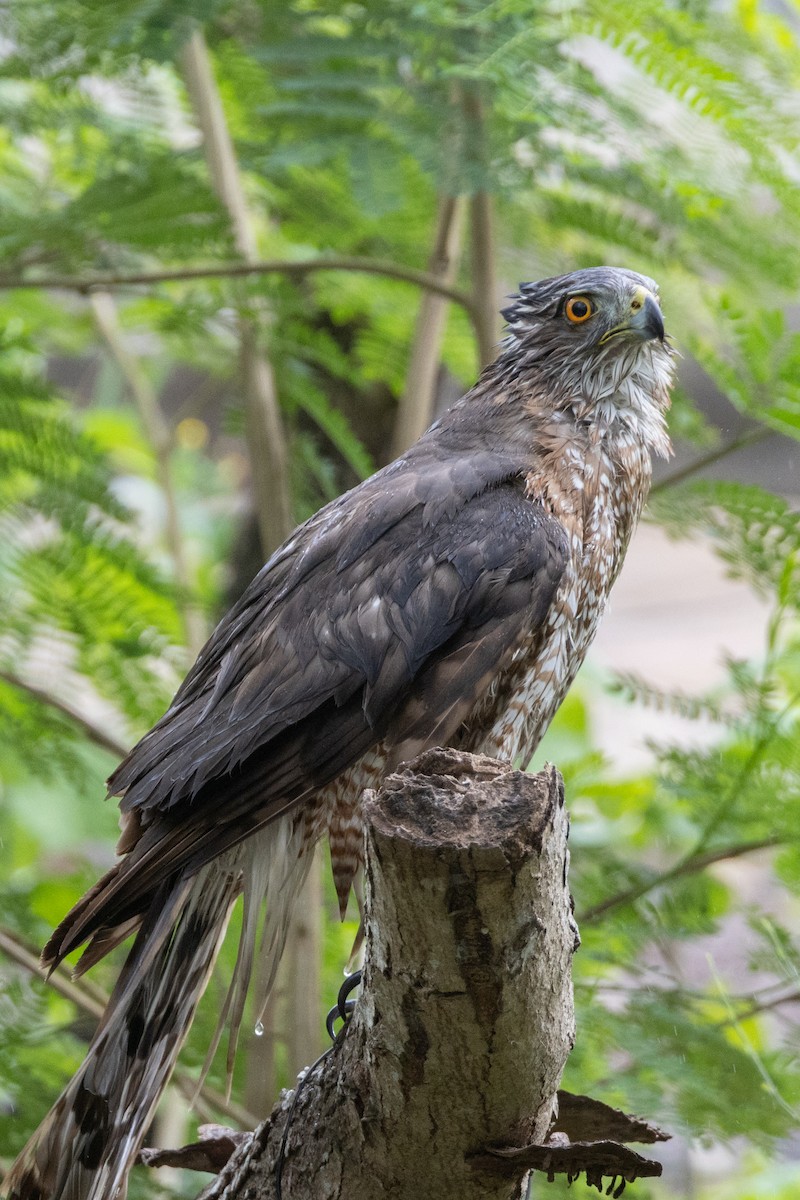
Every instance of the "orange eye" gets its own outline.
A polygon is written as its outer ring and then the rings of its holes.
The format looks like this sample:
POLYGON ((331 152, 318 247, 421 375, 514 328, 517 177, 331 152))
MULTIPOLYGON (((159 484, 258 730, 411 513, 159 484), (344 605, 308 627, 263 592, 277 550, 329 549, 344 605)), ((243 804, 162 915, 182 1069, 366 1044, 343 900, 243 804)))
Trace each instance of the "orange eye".
POLYGON ((586 296, 574 296, 568 300, 565 309, 566 316, 570 322, 577 324, 583 323, 591 317, 595 310, 591 301, 586 296))

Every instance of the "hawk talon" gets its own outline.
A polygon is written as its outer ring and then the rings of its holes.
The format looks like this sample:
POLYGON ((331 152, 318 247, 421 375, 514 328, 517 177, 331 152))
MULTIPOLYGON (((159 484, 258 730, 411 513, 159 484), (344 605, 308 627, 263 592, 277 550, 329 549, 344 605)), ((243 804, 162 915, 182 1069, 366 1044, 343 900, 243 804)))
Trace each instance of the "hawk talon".
POLYGON ((346 977, 341 986, 338 995, 336 1004, 328 1013, 326 1019, 326 1029, 330 1038, 335 1044, 339 1042, 348 1026, 356 1004, 356 999, 349 999, 350 993, 360 986, 362 979, 362 971, 359 969, 346 977), (333 1026, 338 1017, 343 1021, 342 1027, 337 1034, 333 1026))
POLYGON ((299 1078, 286 1119, 275 1167, 275 1188, 277 1200, 282 1200, 282 1174, 289 1134, 295 1111, 301 1092, 314 1071, 329 1057, 341 1042, 348 1029, 356 1003, 356 999, 350 999, 350 994, 361 984, 363 972, 359 969, 346 977, 340 988, 335 1006, 331 1008, 326 1017, 326 1029, 333 1043, 299 1078), (334 1024, 337 1018, 341 1018, 343 1025, 337 1034, 334 1030, 334 1024))

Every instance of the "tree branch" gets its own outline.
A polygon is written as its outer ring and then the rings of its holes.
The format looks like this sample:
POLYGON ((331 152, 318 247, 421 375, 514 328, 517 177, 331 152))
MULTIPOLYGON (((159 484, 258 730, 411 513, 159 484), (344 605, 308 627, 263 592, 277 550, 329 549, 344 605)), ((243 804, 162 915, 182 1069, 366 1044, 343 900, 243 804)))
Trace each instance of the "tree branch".
MULTIPOLYGON (((244 384, 247 437, 255 495, 256 512, 264 554, 269 555, 287 537, 292 528, 288 471, 288 454, 272 365, 261 347, 261 337, 270 317, 263 305, 255 317, 239 312, 240 351, 244 384)), ((254 219, 249 210, 238 162, 202 30, 196 26, 180 52, 180 64, 195 117, 202 134, 212 184, 229 216, 234 243, 245 262, 254 263, 258 258, 254 219)))
POLYGON ((315 1200, 370 1200, 379 1195, 399 1200, 522 1200, 531 1168, 573 1179, 582 1171, 597 1188, 610 1176, 607 1194, 621 1195, 627 1180, 661 1174, 660 1164, 628 1150, 621 1142, 661 1142, 668 1136, 655 1126, 586 1097, 557 1091, 558 1079, 574 1039, 570 962, 578 941, 567 884, 567 820, 560 777, 552 767, 533 777, 489 758, 433 749, 388 778, 378 794, 365 793, 366 859, 366 956, 362 994, 333 1048, 305 1072, 254 1134, 243 1138, 220 1127, 203 1130, 200 1141, 177 1152, 143 1152, 143 1161, 223 1171, 203 1193, 203 1200, 276 1200, 312 1195, 315 1200))
POLYGON ((294 1077, 307 1062, 316 1058, 322 1048, 322 1032, 320 1027, 318 1007, 321 990, 321 917, 323 905, 322 861, 318 852, 314 852, 314 859, 305 884, 294 905, 287 941, 284 977, 288 1012, 286 1022, 287 1064, 290 1077, 294 1077))
MULTIPOLYGON (((800 1003, 800 989, 795 989, 787 993, 761 1001, 750 998, 747 1007, 717 1023, 720 1028, 726 1027, 735 1022, 743 1022, 763 1013, 772 1011, 784 1005, 795 1005, 800 1003)), ((737 997, 738 1002, 743 1002, 744 997, 737 997)))
MULTIPOLYGON (((42 968, 39 955, 35 949, 18 935, 0 925, 0 950, 6 957, 56 991, 92 1019, 100 1021, 105 1011, 109 997, 105 991, 87 979, 73 980, 63 965, 48 973, 42 968)), ((196 1080, 178 1067, 173 1076, 173 1081, 185 1098, 197 1109, 201 1116, 223 1116, 245 1129, 252 1129, 259 1119, 245 1107, 230 1100, 205 1081, 198 1092, 196 1080)))
MULTIPOLYGON (((485 366, 495 358, 500 330, 494 237, 493 201, 491 194, 482 186, 471 196, 470 209, 471 291, 476 317, 476 328, 481 366, 485 366)), ((485 175, 489 174, 489 152, 485 104, 479 85, 467 83, 462 86, 462 105, 466 121, 471 154, 480 165, 485 175)))
POLYGON ((748 446, 756 444, 770 436, 776 435, 776 430, 763 426, 757 426, 741 433, 727 443, 708 452, 654 484, 651 489, 651 496, 675 486, 735 452, 748 446))
MULTIPOLYGON (((398 409, 393 435, 392 456, 397 457, 418 439, 433 419, 434 405, 442 342, 447 316, 447 298, 428 290, 424 292, 419 304, 405 388, 398 409)), ((439 198, 434 244, 428 264, 429 273, 450 285, 455 280, 460 255, 465 204, 464 196, 443 196, 439 198)))
POLYGON ((185 637, 192 659, 196 657, 206 639, 205 622, 193 598, 194 589, 185 549, 172 470, 173 435, 161 411, 157 395, 140 363, 127 347, 119 323, 116 304, 109 292, 97 290, 91 293, 89 298, 98 328, 131 393, 147 439, 154 454, 157 479, 165 502, 165 535, 177 587, 185 637))
POLYGON ((30 289, 37 288, 72 291, 86 295, 95 289, 113 289, 217 278, 240 278, 256 275, 281 274, 291 278, 301 278, 320 271, 335 271, 374 274, 410 284, 439 295, 461 306, 475 326, 477 319, 477 311, 472 297, 463 290, 448 284, 430 273, 384 260, 342 255, 320 255, 301 260, 269 259, 243 263, 224 263, 200 267, 178 267, 152 271, 130 272, 97 272, 80 275, 55 275, 25 278, 0 274, 0 290, 30 289))
POLYGON ((82 1011, 97 1021, 102 1018, 108 998, 101 989, 84 981, 79 983, 70 978, 68 970, 62 965, 46 975, 41 965, 39 954, 18 936, 7 929, 0 927, 0 952, 29 973, 39 978, 82 1011))
POLYGON ((781 844, 784 839, 777 837, 771 837, 750 842, 733 845, 682 859, 671 868, 654 876, 650 879, 616 893, 605 900, 585 910, 580 914, 579 919, 582 924, 593 922, 611 910, 630 904, 669 882, 698 872, 715 863, 735 858, 767 848, 771 848, 781 844))
POLYGON ((0 670, 0 679, 31 696, 41 703, 61 713, 78 726, 91 742, 108 752, 118 759, 124 758, 130 748, 124 743, 116 739, 84 714, 61 699, 7 670, 0 670))
POLYGON ((476 307, 477 329, 481 366, 487 366, 496 356, 500 330, 500 322, 498 313, 493 226, 493 203, 489 193, 482 189, 472 197, 470 206, 471 228, 472 282, 473 299, 476 307))

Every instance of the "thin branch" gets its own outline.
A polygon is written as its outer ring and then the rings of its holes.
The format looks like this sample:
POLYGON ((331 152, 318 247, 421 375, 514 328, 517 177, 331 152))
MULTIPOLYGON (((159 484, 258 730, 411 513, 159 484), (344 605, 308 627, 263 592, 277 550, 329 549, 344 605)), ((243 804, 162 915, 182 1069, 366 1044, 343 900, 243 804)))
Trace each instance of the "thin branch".
POLYGON ((17 935, 0 926, 0 950, 11 960, 31 974, 35 975, 89 1016, 98 1021, 102 1018, 108 998, 100 989, 85 982, 78 983, 70 978, 68 972, 63 966, 59 966, 48 975, 43 971, 38 954, 17 935))
POLYGON ((180 65, 195 119, 201 132, 211 183, 229 217, 232 235, 237 251, 247 263, 257 259, 257 243, 253 219, 248 207, 234 145, 214 75, 210 57, 202 28, 196 22, 193 31, 180 50, 180 65))
POLYGON ((694 873, 712 863, 761 849, 782 844, 785 839, 774 837, 726 848, 704 852, 705 847, 723 820, 730 816, 747 779, 754 769, 776 735, 782 721, 800 699, 800 693, 795 693, 776 715, 756 742, 750 754, 703 829, 694 847, 669 870, 651 879, 615 895, 589 910, 581 919, 585 921, 594 919, 610 909, 633 902, 663 884, 681 876, 694 873))
POLYGON ((288 1010, 286 1024, 287 1069, 291 1079, 310 1061, 315 1061, 323 1047, 323 1033, 319 1010, 319 998, 322 992, 321 977, 321 917, 323 906, 322 863, 318 848, 304 886, 293 908, 287 946, 287 959, 285 976, 288 1010))
POLYGON ((254 487, 257 518, 263 554, 266 559, 286 538, 292 527, 289 485, 288 456, 282 418, 278 407, 274 376, 271 364, 261 349, 257 325, 243 318, 240 322, 240 353, 245 395, 246 438, 254 487))
POLYGON ((113 755, 118 759, 123 758, 127 755, 129 747, 117 740, 83 713, 59 698, 7 670, 0 670, 0 679, 33 697, 40 702, 61 713, 81 728, 91 742, 113 755))
POLYGON ((718 1027, 723 1028, 735 1022, 746 1021, 757 1015, 774 1010, 786 1004, 795 1004, 800 1003, 800 988, 788 993, 762 1001, 753 1000, 745 1009, 726 1018, 718 1023, 718 1027))
POLYGON ((98 328, 132 395, 147 439, 155 457, 157 479, 164 498, 166 515, 165 536, 179 593, 179 600, 186 641, 193 658, 198 654, 207 637, 202 615, 192 600, 193 587, 182 534, 172 468, 173 437, 161 410, 157 396, 138 360, 127 347, 120 327, 116 303, 109 292, 97 290, 91 293, 90 302, 98 328))
POLYGON ((205 1081, 198 1092, 196 1079, 179 1068, 174 1074, 172 1079, 190 1105, 202 1119, 215 1119, 219 1116, 227 1117, 243 1129, 248 1131, 256 1128, 261 1118, 244 1106, 229 1098, 205 1081))
POLYGON ((680 484, 697 473, 741 449, 759 442, 775 434, 776 430, 763 426, 758 426, 743 432, 724 445, 716 448, 662 479, 651 487, 651 496, 680 484))
MULTIPOLYGON (((485 366, 494 359, 500 332, 494 230, 494 208, 491 194, 483 187, 471 196, 470 212, 471 293, 476 315, 476 328, 481 366, 485 366)), ((461 100, 467 128, 466 132, 472 156, 488 171, 489 153, 486 110, 480 87, 464 83, 461 93, 461 100)))
POLYGON ((471 224, 472 278, 473 301, 475 305, 477 320, 477 329, 481 366, 485 366, 495 358, 500 331, 498 311, 493 228, 493 203, 489 193, 482 189, 472 197, 470 208, 471 224))
MULTIPOLYGON (((270 323, 270 313, 262 303, 249 315, 240 308, 238 319, 241 361, 244 386, 246 430, 258 523, 264 555, 269 555, 288 535, 292 528, 287 445, 272 365, 263 349, 263 335, 270 323)), ((234 243, 243 260, 250 264, 257 260, 258 252, 254 218, 249 208, 234 145, 214 75, 211 60, 201 26, 196 26, 180 51, 180 65, 195 119, 201 132, 211 183, 228 214, 234 243)))
POLYGON ((753 772, 777 735, 782 721, 793 709, 800 699, 800 692, 792 695, 784 706, 767 725, 764 731, 757 740, 748 757, 710 818, 702 829, 700 836, 690 857, 700 854, 708 843, 722 822, 730 817, 737 804, 748 778, 753 772))
MULTIPOLYGON (((592 997, 602 994, 627 997, 636 992, 663 997, 671 1001, 677 999, 684 1005, 690 1003, 706 1007, 708 1000, 708 989, 698 987, 692 988, 670 979, 670 986, 660 986, 658 982, 639 982, 634 988, 629 981, 614 983, 603 979, 591 981, 575 981, 574 986, 576 993, 582 992, 592 997)), ((760 997, 760 992, 728 995, 731 1006, 740 1005, 744 1007, 716 1022, 715 1028, 725 1028, 734 1022, 740 1022, 762 1013, 772 1011, 786 1004, 800 1004, 800 988, 776 996, 760 997)), ((765 991, 786 985, 782 982, 771 984, 765 991)), ((634 979, 637 973, 633 970, 634 979)))
MULTIPOLYGON (((6 957, 56 991, 89 1017, 98 1021, 102 1018, 109 1000, 108 994, 100 987, 86 979, 76 980, 70 978, 67 968, 60 966, 48 974, 42 968, 38 954, 34 948, 17 934, 0 925, 0 950, 6 957)), ((196 1081, 186 1072, 179 1069, 174 1073, 173 1080, 187 1099, 192 1102, 197 1096, 196 1107, 201 1114, 222 1115, 248 1130, 256 1127, 259 1119, 245 1107, 227 1099, 222 1093, 206 1083, 198 1090, 196 1081)))
POLYGON ((463 308, 475 326, 478 320, 477 309, 472 297, 462 289, 449 285, 431 273, 384 260, 342 255, 321 255, 297 261, 276 259, 259 260, 245 263, 223 263, 201 267, 185 267, 167 268, 158 271, 89 273, 81 275, 54 275, 32 278, 0 275, 0 290, 36 288, 71 291, 87 295, 96 289, 104 290, 218 278, 237 278, 258 275, 281 274, 291 278, 300 278, 322 271, 347 272, 373 274, 407 283, 442 296, 463 308))
MULTIPOLYGON (((399 456, 420 437, 432 420, 442 341, 447 315, 447 300, 442 296, 426 290, 420 299, 404 393, 399 404, 393 435, 392 456, 399 456)), ((452 283, 456 275, 461 247, 465 199, 461 196, 442 196, 439 201, 434 243, 428 265, 430 273, 447 283, 452 283)))
POLYGON ((696 873, 717 862, 739 857, 763 849, 781 845, 784 839, 775 836, 722 848, 683 859, 673 867, 658 875, 613 895, 584 911, 578 918, 580 925, 595 921, 609 911, 632 903, 659 887, 676 879, 696 873))

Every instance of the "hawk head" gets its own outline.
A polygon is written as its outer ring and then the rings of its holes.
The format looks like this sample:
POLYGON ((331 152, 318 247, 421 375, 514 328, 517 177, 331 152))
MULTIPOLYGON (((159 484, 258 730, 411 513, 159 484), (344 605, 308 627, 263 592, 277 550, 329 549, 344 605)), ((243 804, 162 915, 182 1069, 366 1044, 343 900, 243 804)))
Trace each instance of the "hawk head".
POLYGON ((562 276, 522 285, 512 304, 502 312, 509 326, 502 360, 546 397, 550 407, 570 410, 582 419, 606 422, 638 416, 638 424, 652 416, 654 425, 662 429, 674 367, 674 352, 668 343, 656 281, 627 269, 606 266, 581 270, 562 276))
POLYGON ((522 283, 513 303, 502 312, 513 338, 527 345, 534 341, 549 348, 551 353, 585 352, 606 346, 614 340, 617 344, 648 342, 653 339, 664 342, 665 328, 660 305, 658 286, 654 280, 623 268, 596 267, 532 283, 522 283))

